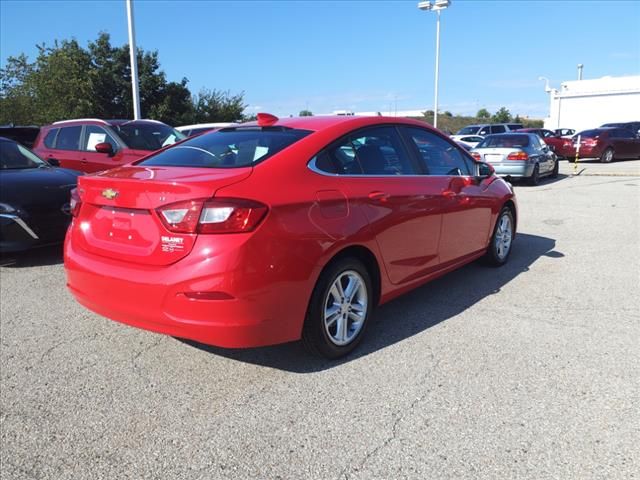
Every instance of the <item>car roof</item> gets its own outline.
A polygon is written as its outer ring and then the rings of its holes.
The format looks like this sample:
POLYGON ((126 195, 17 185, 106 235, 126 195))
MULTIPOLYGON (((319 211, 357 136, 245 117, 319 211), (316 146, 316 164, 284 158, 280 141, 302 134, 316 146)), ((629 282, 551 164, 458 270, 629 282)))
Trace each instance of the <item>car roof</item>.
POLYGON ((128 119, 109 119, 87 118, 82 118, 78 119, 72 119, 57 121, 47 127, 61 127, 65 125, 69 125, 71 126, 79 124, 97 124, 115 126, 127 124, 160 124, 165 125, 164 123, 156 120, 148 119, 140 119, 136 120, 128 119))
MULTIPOLYGON (((351 129, 380 124, 402 124, 411 125, 433 129, 429 125, 422 121, 401 117, 369 116, 360 116, 329 115, 325 116, 295 117, 286 117, 278 120, 270 126, 275 127, 279 126, 297 129, 316 131, 323 130, 334 127, 342 127, 351 129)), ((258 126, 258 121, 239 124, 228 128, 240 128, 250 126, 258 126)))

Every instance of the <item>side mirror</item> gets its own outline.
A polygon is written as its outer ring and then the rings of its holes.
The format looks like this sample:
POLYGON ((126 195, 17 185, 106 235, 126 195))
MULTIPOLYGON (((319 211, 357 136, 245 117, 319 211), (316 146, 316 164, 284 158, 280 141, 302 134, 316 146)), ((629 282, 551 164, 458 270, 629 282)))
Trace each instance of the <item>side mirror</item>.
POLYGON ((111 144, 107 142, 102 142, 97 144, 96 143, 95 148, 96 152, 100 153, 104 153, 110 156, 112 156, 114 152, 111 144))
POLYGON ((491 176, 495 173, 495 171, 494 167, 489 164, 482 162, 478 162, 477 165, 477 169, 478 173, 477 178, 482 179, 487 178, 491 176))

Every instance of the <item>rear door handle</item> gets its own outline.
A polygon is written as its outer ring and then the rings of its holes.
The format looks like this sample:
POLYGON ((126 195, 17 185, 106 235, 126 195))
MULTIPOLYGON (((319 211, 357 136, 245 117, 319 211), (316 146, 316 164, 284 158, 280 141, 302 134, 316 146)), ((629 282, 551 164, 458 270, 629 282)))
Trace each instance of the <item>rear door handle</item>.
POLYGON ((390 196, 388 193, 379 191, 373 191, 375 192, 370 192, 368 196, 371 200, 386 201, 390 196))

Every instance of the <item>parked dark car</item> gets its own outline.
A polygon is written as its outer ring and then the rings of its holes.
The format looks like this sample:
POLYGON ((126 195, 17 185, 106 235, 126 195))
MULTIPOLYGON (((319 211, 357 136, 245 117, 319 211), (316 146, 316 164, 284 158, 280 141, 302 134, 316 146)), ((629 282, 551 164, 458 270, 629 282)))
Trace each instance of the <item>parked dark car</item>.
POLYGON ((598 128, 580 132, 572 138, 572 143, 563 145, 562 150, 557 154, 571 158, 575 157, 578 138, 580 138, 579 156, 582 158, 599 158, 601 162, 606 163, 616 160, 640 158, 640 138, 629 128, 598 128))
POLYGON ((71 220, 70 192, 76 185, 79 172, 51 166, 25 147, 12 140, 0 137, 0 253, 23 251, 33 247, 61 243, 71 220))
POLYGON ((32 148, 40 130, 40 127, 34 126, 16 126, 12 124, 0 126, 0 137, 11 139, 29 148, 32 148))
POLYGON ((106 170, 132 162, 146 156, 152 152, 186 138, 182 133, 161 122, 153 120, 120 120, 79 119, 62 121, 43 127, 34 145, 34 151, 49 162, 64 167, 89 173, 106 170))
POLYGON ((640 121, 632 121, 628 122, 608 123, 604 124, 599 128, 613 127, 618 128, 626 128, 631 130, 635 134, 640 136, 640 121))

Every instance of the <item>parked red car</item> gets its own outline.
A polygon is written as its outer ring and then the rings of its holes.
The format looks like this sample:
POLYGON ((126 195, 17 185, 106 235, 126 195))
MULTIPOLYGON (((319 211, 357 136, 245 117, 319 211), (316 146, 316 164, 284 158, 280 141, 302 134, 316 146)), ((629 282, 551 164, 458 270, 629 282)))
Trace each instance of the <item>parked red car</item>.
POLYGON ((572 143, 563 145, 560 155, 571 158, 575 157, 578 138, 580 138, 580 143, 579 156, 582 158, 599 158, 601 162, 606 163, 616 160, 638 158, 640 158, 640 137, 627 128, 599 128, 580 132, 572 138, 572 143))
POLYGON ((550 130, 539 128, 526 128, 517 130, 517 132, 523 132, 534 133, 541 137, 547 146, 548 145, 557 155, 562 156, 562 155, 558 153, 566 145, 571 144, 571 139, 562 137, 555 132, 550 130))
POLYGON ((34 144, 33 151, 49 162, 63 167, 85 172, 95 172, 113 168, 139 159, 154 151, 187 137, 183 134, 161 122, 150 120, 120 120, 79 119, 56 122, 42 128, 34 144))
POLYGON ((254 347, 303 339, 311 351, 334 359, 350 352, 360 342, 374 307, 482 256, 495 265, 503 265, 508 259, 516 229, 517 212, 514 192, 487 164, 476 162, 450 139, 421 122, 397 118, 342 116, 279 119, 260 113, 257 123, 239 125, 194 137, 130 165, 80 178, 71 224, 65 243, 65 265, 69 289, 79 302, 99 314, 141 328, 224 347, 254 347))

